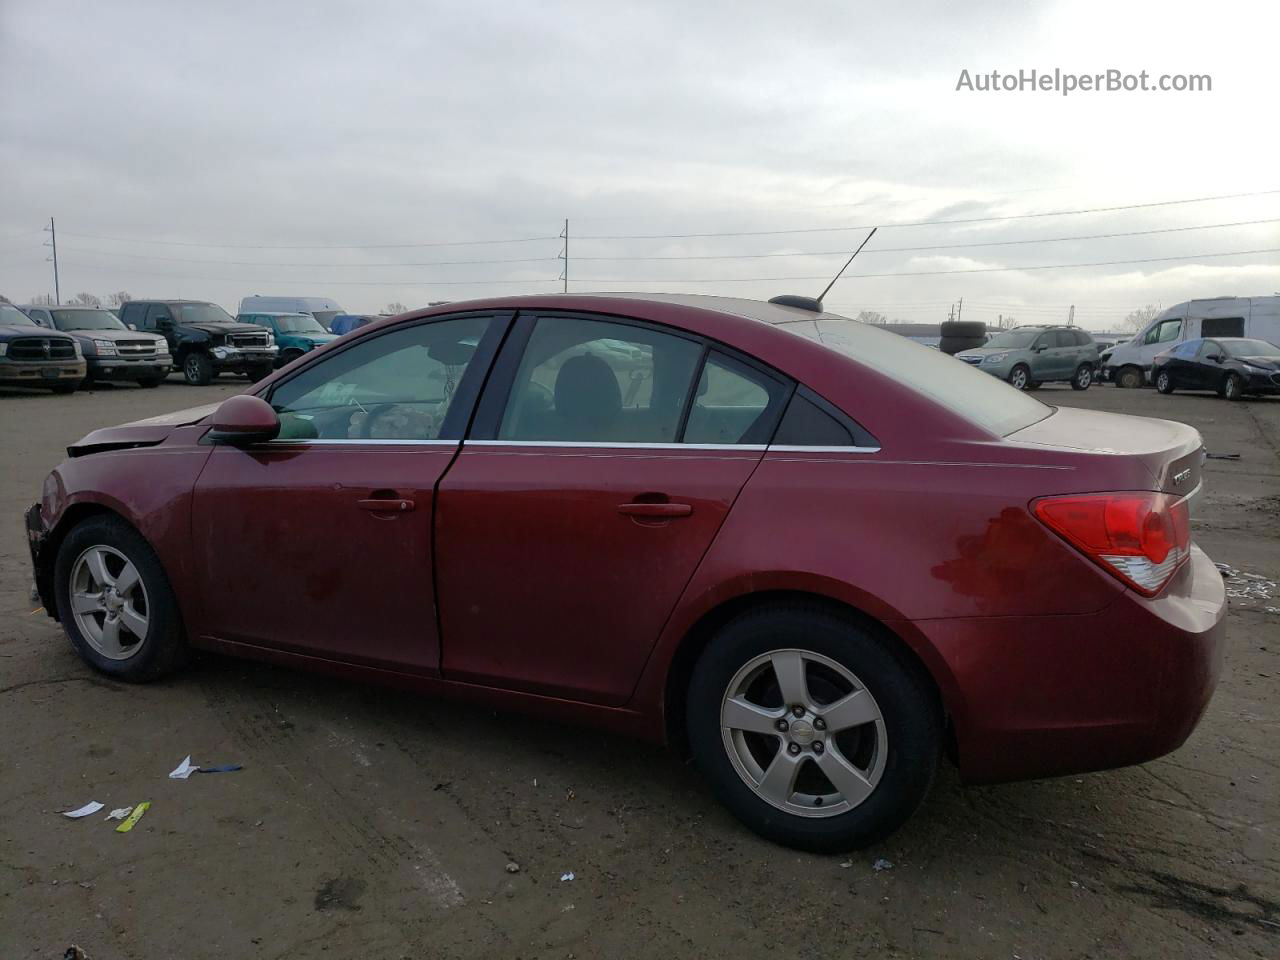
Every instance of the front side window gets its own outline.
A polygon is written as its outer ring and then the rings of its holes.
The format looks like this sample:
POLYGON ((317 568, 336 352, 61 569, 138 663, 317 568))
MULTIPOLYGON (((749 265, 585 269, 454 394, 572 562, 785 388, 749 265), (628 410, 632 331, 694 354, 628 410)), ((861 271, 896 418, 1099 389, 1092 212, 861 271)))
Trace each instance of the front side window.
POLYGON ((701 373, 683 436, 683 442, 699 444, 763 444, 769 441, 778 411, 785 398, 786 388, 779 381, 728 357, 713 354, 708 357, 701 373))
POLYGON ((1164 321, 1152 327, 1144 337, 1143 344, 1150 344, 1170 342, 1177 339, 1181 330, 1182 319, 1173 319, 1164 321))
POLYGON ((163 304, 152 304, 149 308, 146 317, 146 327, 149 329, 157 329, 163 326, 172 324, 172 315, 167 305, 163 304))
POLYGON ((1220 346, 1217 342, 1209 340, 1202 340, 1198 355, 1199 359, 1205 359, 1215 354, 1221 355, 1222 351, 1220 346))
POLYGON ((458 386, 492 318, 488 317, 462 317, 401 328, 355 345, 308 367, 273 390, 269 401, 281 419, 281 439, 429 441, 439 439, 458 386))
POLYGON ((1194 357, 1200 345, 1200 341, 1188 341, 1174 348, 1171 352, 1174 356, 1185 359, 1189 359, 1194 357))
POLYGON ((498 433, 499 440, 557 442, 636 443, 675 442, 692 380, 702 354, 701 344, 644 326, 570 317, 539 317, 536 322, 512 385, 498 433))

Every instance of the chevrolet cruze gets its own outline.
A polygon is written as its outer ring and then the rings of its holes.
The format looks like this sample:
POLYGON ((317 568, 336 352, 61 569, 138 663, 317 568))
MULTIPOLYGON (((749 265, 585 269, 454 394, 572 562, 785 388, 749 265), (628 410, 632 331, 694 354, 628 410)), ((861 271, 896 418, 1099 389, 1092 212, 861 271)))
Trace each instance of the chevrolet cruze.
POLYGON ((872 843, 902 824, 923 799, 943 755, 972 783, 1037 777, 1139 763, 1178 748, 1204 713, 1221 667, 1225 597, 1220 574, 1190 539, 1190 515, 1201 486, 1202 439, 1184 424, 1048 406, 989 375, 886 331, 823 312, 817 302, 625 295, 552 295, 450 304, 377 322, 300 360, 223 404, 96 431, 73 444, 26 516, 39 596, 90 666, 125 681, 154 680, 179 666, 193 648, 224 652, 584 722, 688 749, 725 806, 763 836, 800 848, 830 852, 872 843))

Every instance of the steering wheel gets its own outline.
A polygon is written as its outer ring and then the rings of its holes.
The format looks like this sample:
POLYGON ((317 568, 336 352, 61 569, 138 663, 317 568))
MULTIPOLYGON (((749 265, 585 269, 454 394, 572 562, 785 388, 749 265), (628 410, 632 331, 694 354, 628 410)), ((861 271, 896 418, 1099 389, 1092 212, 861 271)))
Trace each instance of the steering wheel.
POLYGON ((372 406, 367 410, 365 418, 360 430, 360 439, 375 439, 371 433, 375 422, 394 410, 399 405, 395 403, 383 403, 372 406))

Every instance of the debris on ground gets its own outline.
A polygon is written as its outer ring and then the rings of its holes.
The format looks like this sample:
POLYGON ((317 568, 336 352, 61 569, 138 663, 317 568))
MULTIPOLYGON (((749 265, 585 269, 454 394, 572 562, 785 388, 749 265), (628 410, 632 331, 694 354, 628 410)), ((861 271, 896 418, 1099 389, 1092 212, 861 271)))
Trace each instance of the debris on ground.
POLYGON ((104 819, 105 821, 118 820, 124 820, 131 813, 133 808, 130 806, 113 809, 104 819))
POLYGON ((66 949, 63 956, 63 960, 90 960, 89 956, 81 947, 73 944, 66 949))
POLYGON ((97 812, 103 808, 105 804, 95 801, 91 801, 78 809, 63 812, 62 815, 69 818, 76 819, 82 818, 88 816, 97 812))
POLYGON ((177 767, 168 774, 169 779, 176 779, 185 780, 189 778, 192 773, 196 772, 200 768, 191 764, 191 757, 189 754, 177 767))
POLYGON ((560 880, 562 882, 566 882, 575 880, 575 875, 571 870, 570 872, 566 872, 561 875, 560 880))
POLYGON ((228 764, 208 766, 203 766, 192 768, 197 772, 203 774, 209 774, 231 772, 241 771, 243 768, 242 764, 228 764))
POLYGON ((519 872, 521 868, 519 864, 513 861, 509 861, 506 865, 505 869, 507 873, 514 874, 519 872))
POLYGON ((1216 453, 1205 453, 1205 459, 1228 460, 1239 460, 1242 454, 1236 453, 1218 454, 1216 453))
POLYGON ((115 828, 116 832, 125 833, 130 832, 151 805, 149 801, 145 801, 135 806, 132 812, 120 825, 115 828))
POLYGON ((873 864, 873 871, 880 872, 886 870, 893 869, 894 865, 891 861, 882 858, 876 860, 873 864))
POLYGON ((847 869, 853 866, 853 860, 846 860, 839 865, 841 869, 847 869))
POLYGON ((1255 600, 1270 601, 1275 597, 1277 590, 1277 582, 1259 574, 1243 571, 1218 561, 1215 565, 1223 577, 1228 598, 1247 603, 1255 600))

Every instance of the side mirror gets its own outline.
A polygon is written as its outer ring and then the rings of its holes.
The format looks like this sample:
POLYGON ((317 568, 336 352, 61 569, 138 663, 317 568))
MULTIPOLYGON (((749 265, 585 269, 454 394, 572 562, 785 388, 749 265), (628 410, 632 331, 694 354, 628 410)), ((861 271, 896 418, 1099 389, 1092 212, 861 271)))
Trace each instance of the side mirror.
POLYGON ((136 325, 132 323, 125 324, 130 331, 136 331, 137 329, 136 325))
POLYGON ((207 437, 214 443, 235 446, 243 446, 271 441, 280 433, 280 421, 275 411, 259 397, 248 395, 241 395, 227 399, 214 411, 212 427, 207 437))
POLYGON ((1224 358, 1221 354, 1216 353, 1207 355, 1207 359, 1220 364, 1222 363, 1224 358))
POLYGON ((1041 344, 1037 345, 1033 348, 1033 352, 1037 353, 1041 353, 1048 349, 1047 345, 1041 344))

